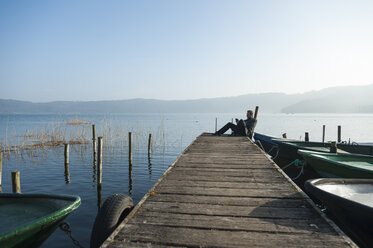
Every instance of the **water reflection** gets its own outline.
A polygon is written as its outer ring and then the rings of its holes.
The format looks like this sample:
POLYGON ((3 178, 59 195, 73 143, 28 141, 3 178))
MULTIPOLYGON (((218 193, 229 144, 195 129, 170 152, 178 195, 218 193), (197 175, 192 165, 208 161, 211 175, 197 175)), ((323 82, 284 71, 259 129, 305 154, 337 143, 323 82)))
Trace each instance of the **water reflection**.
POLYGON ((97 185, 97 206, 99 210, 101 208, 102 200, 102 187, 101 185, 97 185))
POLYGON ((65 183, 68 184, 70 183, 70 176, 69 167, 69 163, 65 163, 65 167, 64 165, 65 168, 64 173, 65 179, 65 183))
POLYGON ((148 158, 148 169, 149 177, 151 180, 152 170, 152 165, 150 155, 148 158))
POLYGON ((96 181, 96 172, 97 174, 96 167, 96 158, 95 155, 93 161, 92 166, 92 170, 93 174, 92 175, 93 183, 97 182, 96 181))
POLYGON ((129 176, 129 184, 128 188, 129 194, 132 198, 133 183, 132 176, 132 164, 130 161, 129 165, 128 169, 129 168, 128 174, 129 176))

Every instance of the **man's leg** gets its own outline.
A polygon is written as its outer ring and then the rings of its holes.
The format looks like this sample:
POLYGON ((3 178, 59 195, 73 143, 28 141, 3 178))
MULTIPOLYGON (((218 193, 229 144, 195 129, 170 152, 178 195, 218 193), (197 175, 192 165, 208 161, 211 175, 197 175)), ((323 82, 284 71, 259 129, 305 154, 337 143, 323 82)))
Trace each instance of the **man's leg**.
POLYGON ((215 133, 215 134, 219 135, 224 134, 228 129, 232 129, 235 133, 237 130, 237 126, 234 124, 230 122, 228 122, 228 123, 215 133))

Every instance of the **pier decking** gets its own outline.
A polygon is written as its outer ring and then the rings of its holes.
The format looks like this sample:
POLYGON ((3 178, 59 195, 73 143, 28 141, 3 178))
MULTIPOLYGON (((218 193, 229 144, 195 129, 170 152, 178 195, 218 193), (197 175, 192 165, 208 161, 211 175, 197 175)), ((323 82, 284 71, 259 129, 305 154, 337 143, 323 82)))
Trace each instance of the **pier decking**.
POLYGON ((204 133, 196 139, 179 157, 152 189, 140 202, 101 247, 259 247, 355 247, 357 246, 316 208, 308 197, 256 146, 245 137, 213 136, 204 133))

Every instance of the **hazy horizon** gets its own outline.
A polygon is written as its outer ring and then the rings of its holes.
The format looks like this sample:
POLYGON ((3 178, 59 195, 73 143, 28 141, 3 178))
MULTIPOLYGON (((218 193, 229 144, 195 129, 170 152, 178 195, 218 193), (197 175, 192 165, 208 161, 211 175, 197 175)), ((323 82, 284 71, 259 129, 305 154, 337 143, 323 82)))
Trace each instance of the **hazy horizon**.
POLYGON ((332 0, 307 2, 287 0, 253 1, 211 1, 107 1, 10 1, 0 1, 0 55, 0 99, 12 99, 35 102, 122 100, 139 98, 163 100, 182 100, 240 96, 246 94, 277 93, 294 94, 320 90, 329 87, 373 84, 372 66, 373 62, 373 35, 371 28, 373 21, 373 1, 342 1, 332 0))

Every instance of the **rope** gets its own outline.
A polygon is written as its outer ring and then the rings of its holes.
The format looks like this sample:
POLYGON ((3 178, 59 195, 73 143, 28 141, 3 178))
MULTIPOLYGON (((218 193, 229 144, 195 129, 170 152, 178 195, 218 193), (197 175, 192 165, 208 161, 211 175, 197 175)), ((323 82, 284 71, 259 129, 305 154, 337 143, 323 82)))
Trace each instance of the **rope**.
POLYGON ((294 164, 295 161, 294 161, 290 163, 281 168, 283 170, 284 170, 290 166, 294 164))
POLYGON ((281 168, 283 170, 284 170, 292 165, 296 166, 297 167, 302 166, 301 169, 300 173, 295 177, 290 179, 294 180, 293 181, 298 179, 303 173, 304 175, 304 167, 306 163, 305 163, 302 161, 298 159, 297 159, 292 162, 288 164, 281 168))
POLYGON ((61 230, 67 234, 67 235, 72 241, 74 245, 80 248, 84 248, 79 242, 78 240, 73 237, 71 232, 70 225, 66 222, 62 222, 59 226, 61 230))
POLYGON ((277 147, 277 151, 276 154, 272 159, 274 160, 278 157, 280 149, 277 147))
POLYGON ((256 140, 256 141, 260 146, 263 151, 266 152, 260 141, 261 140, 256 140))
POLYGON ((302 166, 300 173, 294 178, 290 178, 294 181, 297 180, 303 173, 304 175, 304 168, 306 163, 303 163, 302 166))
POLYGON ((266 153, 270 153, 274 148, 276 148, 278 149, 278 147, 279 146, 273 145, 269 151, 266 153))
POLYGON ((287 168, 292 165, 295 165, 296 167, 303 166, 303 161, 299 160, 300 159, 295 159, 294 161, 281 168, 283 170, 287 168))

